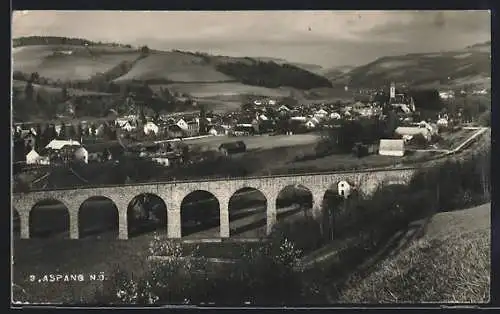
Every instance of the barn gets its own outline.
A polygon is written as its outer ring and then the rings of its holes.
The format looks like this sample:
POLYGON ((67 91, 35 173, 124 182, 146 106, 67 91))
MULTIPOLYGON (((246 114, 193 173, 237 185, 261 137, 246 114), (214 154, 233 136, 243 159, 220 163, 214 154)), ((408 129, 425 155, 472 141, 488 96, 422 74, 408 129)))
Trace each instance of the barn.
POLYGON ((379 150, 379 155, 390 156, 403 157, 405 153, 404 142, 404 140, 400 139, 381 139, 380 141, 379 150))
POLYGON ((227 156, 233 154, 241 153, 246 151, 246 146, 244 142, 242 141, 238 141, 234 142, 224 143, 219 146, 219 151, 225 155, 227 156))

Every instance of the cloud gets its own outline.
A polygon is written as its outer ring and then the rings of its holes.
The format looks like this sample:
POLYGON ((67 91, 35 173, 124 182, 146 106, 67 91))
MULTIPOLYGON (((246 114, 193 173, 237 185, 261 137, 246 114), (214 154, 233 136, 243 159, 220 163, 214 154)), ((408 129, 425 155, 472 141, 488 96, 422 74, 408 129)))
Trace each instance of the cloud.
POLYGON ((370 29, 357 33, 361 36, 389 37, 409 40, 413 39, 446 36, 453 34, 458 37, 463 36, 472 35, 491 36, 491 30, 490 13, 487 11, 409 11, 405 12, 399 12, 398 16, 383 24, 376 25, 370 29))
POLYGON ((455 49, 479 42, 491 40, 489 11, 239 11, 235 12, 217 11, 173 11, 169 12, 109 11, 34 11, 13 13, 12 32, 13 37, 40 35, 78 37, 96 41, 109 41, 149 46, 158 49, 181 49, 240 56, 262 56, 286 58, 292 61, 330 65, 357 64, 371 61, 380 56, 455 49))
POLYGON ((144 12, 94 11, 30 11, 23 14, 15 11, 13 19, 13 37, 37 34, 45 35, 74 36, 79 33, 81 37, 98 38, 102 40, 116 38, 123 40, 128 40, 136 38, 149 37, 166 40, 212 40, 219 41, 223 40, 250 41, 316 41, 332 39, 359 40, 359 36, 353 33, 357 30, 362 30, 384 21, 384 11, 377 14, 363 12, 349 11, 241 11, 235 12, 215 11, 211 12, 205 11, 144 12))

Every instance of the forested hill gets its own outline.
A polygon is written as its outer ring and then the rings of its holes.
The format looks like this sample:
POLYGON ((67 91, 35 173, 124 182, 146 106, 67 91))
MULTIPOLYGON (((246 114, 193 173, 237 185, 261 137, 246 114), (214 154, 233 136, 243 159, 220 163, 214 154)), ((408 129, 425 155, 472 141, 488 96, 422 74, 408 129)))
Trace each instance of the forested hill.
POLYGON ((211 83, 234 82, 249 86, 256 86, 270 88, 289 87, 304 90, 320 87, 331 87, 330 81, 324 77, 288 63, 279 64, 273 61, 265 62, 250 58, 238 58, 180 51, 159 51, 151 49, 146 46, 138 47, 115 43, 96 43, 85 39, 57 37, 25 37, 13 39, 13 47, 14 71, 28 75, 35 72, 42 78, 55 81, 70 82, 90 80, 97 76, 106 77, 108 81, 118 84, 133 82, 149 84, 200 83, 211 83))

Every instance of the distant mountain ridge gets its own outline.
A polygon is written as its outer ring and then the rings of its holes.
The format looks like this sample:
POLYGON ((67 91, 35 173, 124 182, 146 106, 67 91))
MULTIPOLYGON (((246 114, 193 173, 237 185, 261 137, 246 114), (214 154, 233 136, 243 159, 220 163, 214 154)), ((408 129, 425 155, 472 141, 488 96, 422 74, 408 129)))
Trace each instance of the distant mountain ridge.
POLYGON ((395 56, 387 56, 379 58, 372 62, 355 68, 343 74, 331 77, 327 76, 334 86, 371 87, 377 87, 387 84, 392 81, 403 82, 410 86, 425 88, 450 87, 469 85, 485 88, 491 88, 491 41, 469 46, 459 50, 428 53, 417 53, 395 56))

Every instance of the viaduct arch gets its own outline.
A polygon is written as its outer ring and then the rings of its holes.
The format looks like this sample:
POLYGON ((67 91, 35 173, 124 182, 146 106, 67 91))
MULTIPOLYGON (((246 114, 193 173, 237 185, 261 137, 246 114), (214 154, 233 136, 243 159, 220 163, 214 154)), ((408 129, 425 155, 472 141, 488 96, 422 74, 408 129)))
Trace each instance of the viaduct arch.
POLYGON ((155 195, 162 199, 166 206, 166 219, 168 238, 181 238, 181 205, 184 198, 194 191, 202 190, 213 194, 219 204, 219 234, 222 239, 230 237, 229 218, 229 203, 231 198, 237 191, 250 188, 260 191, 265 196, 267 207, 265 212, 267 235, 271 231, 277 220, 277 214, 276 201, 281 190, 287 186, 302 186, 311 192, 314 209, 313 215, 320 215, 322 202, 326 191, 341 181, 346 181, 352 184, 361 194, 370 195, 377 189, 380 184, 408 184, 417 170, 416 168, 387 169, 365 170, 354 172, 344 172, 313 174, 303 174, 291 176, 281 176, 246 178, 227 178, 199 181, 181 181, 140 184, 117 186, 91 187, 45 191, 34 191, 26 193, 17 193, 13 195, 12 203, 19 216, 21 238, 30 238, 31 234, 29 223, 33 208, 37 202, 46 199, 55 199, 66 205, 69 217, 69 234, 71 239, 78 239, 80 234, 79 227, 79 208, 88 199, 94 197, 103 197, 112 201, 115 205, 118 212, 118 239, 128 239, 129 235, 128 214, 128 207, 134 197, 141 194, 150 194, 155 195))

